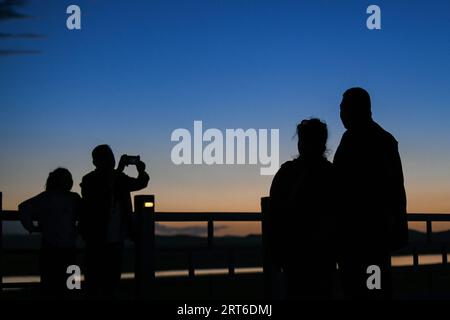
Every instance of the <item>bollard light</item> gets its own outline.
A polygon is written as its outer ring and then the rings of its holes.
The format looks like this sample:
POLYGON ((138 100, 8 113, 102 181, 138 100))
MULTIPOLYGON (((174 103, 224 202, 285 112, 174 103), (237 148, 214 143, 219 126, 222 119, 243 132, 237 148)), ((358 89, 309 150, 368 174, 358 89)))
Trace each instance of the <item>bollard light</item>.
POLYGON ((135 248, 135 272, 136 290, 137 296, 141 298, 151 296, 154 290, 153 286, 153 282, 155 278, 155 258, 154 254, 155 242, 155 195, 136 195, 134 198, 134 206, 136 214, 134 218, 134 228, 135 234, 134 238, 135 248))
POLYGON ((147 208, 152 208, 154 207, 154 203, 149 201, 145 201, 147 202, 144 202, 144 207, 147 208))
POLYGON ((134 203, 135 213, 146 212, 154 212, 155 210, 155 199, 154 195, 136 195, 134 198, 134 203))

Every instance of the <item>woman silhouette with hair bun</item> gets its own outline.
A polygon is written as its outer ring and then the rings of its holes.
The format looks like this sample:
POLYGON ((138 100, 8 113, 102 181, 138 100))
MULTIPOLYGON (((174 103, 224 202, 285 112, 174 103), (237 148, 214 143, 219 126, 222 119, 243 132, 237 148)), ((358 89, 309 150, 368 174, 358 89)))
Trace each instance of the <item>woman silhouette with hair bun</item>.
POLYGON ((299 157, 283 164, 273 179, 270 192, 270 215, 274 245, 273 249, 278 267, 282 269, 287 281, 287 295, 289 299, 324 299, 331 298, 333 286, 333 276, 335 269, 334 251, 331 246, 333 242, 332 236, 333 172, 332 165, 325 156, 328 134, 326 124, 318 119, 302 120, 297 127, 299 157))

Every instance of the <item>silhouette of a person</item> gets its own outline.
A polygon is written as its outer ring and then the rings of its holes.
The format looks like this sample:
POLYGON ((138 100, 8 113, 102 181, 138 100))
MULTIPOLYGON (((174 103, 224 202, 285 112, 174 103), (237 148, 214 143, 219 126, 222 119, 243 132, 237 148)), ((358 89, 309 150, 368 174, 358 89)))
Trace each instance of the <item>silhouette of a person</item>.
POLYGON ((391 134, 387 132, 372 120, 371 105, 371 100, 367 91, 361 88, 351 88, 344 93, 340 108, 340 114, 343 125, 347 129, 343 136, 334 158, 334 164, 337 176, 337 192, 339 196, 339 213, 340 251, 339 268, 342 274, 344 293, 347 298, 367 299, 390 298, 392 294, 391 287, 391 269, 390 252, 407 244, 408 232, 406 214, 406 198, 401 161, 398 150, 398 143, 391 134), (367 281, 370 275, 367 268, 372 265, 377 265, 381 271, 381 290, 374 286, 377 278, 373 278, 372 286, 368 286, 367 281))
POLYGON ((326 299, 332 297, 333 277, 336 268, 336 264, 332 246, 333 240, 332 228, 333 222, 333 173, 332 164, 326 159, 325 155, 328 133, 326 124, 317 119, 311 119, 302 121, 297 127, 299 157, 283 164, 273 179, 270 191, 270 207, 271 235, 274 245, 273 249, 277 266, 283 270, 287 283, 287 291, 288 299, 326 299))
POLYGON ((80 230, 86 244, 86 286, 89 297, 114 297, 117 286, 120 280, 122 257, 124 241, 131 227, 132 204, 130 192, 142 189, 148 185, 149 177, 145 170, 145 164, 140 160, 135 164, 138 172, 138 178, 132 178, 122 172, 128 163, 128 156, 123 155, 120 160, 117 169, 115 169, 115 157, 109 145, 98 145, 92 152, 93 164, 97 168, 83 177, 81 185, 83 204, 83 210, 80 219, 80 230))
POLYGON ((19 205, 19 209, 22 225, 31 233, 37 231, 41 232, 41 247, 39 260, 41 280, 41 286, 44 292, 48 297, 57 298, 67 297, 68 289, 66 285, 68 266, 76 264, 76 241, 77 237, 76 224, 80 210, 81 202, 80 196, 76 193, 70 191, 73 185, 71 173, 66 169, 62 168, 58 168, 49 174, 46 184, 46 190, 34 197, 25 201, 19 205), (33 220, 37 220, 38 226, 34 225, 33 220))

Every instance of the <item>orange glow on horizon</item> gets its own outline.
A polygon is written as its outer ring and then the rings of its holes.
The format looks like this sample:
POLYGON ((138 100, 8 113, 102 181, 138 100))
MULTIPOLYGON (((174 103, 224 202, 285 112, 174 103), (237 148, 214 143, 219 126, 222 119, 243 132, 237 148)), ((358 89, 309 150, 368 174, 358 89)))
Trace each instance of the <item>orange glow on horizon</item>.
MULTIPOLYGON (((223 184, 213 188, 207 185, 197 186, 191 186, 188 193, 184 186, 172 187, 168 185, 158 188, 153 188, 132 194, 154 194, 158 202, 157 212, 260 212, 260 199, 269 194, 270 180, 266 185, 252 183, 228 187, 223 184)), ((450 213, 450 190, 443 189, 439 190, 425 190, 408 187, 408 213, 450 213)), ((229 226, 225 228, 221 228, 216 232, 217 236, 230 234, 237 235, 257 234, 261 232, 259 223, 216 223, 215 226, 229 226)), ((18 204, 40 192, 21 189, 20 192, 8 191, 3 190, 3 209, 8 210, 17 210, 18 204)), ((450 229, 450 223, 433 223, 433 231, 441 231, 450 229)), ((425 224, 419 223, 412 223, 410 228, 425 231, 425 224)), ((170 226, 177 227, 182 227, 185 223, 171 223, 170 226)), ((154 206, 154 202, 145 202, 144 206, 149 208, 154 206)))

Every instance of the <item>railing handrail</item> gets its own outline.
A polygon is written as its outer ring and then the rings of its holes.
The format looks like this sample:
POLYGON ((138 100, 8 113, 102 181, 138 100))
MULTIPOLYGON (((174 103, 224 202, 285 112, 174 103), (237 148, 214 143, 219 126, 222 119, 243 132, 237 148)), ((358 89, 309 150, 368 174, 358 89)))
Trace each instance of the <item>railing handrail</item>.
MULTIPOLYGON (((217 221, 219 222, 234 221, 238 222, 243 221, 252 221, 257 222, 262 220, 263 216, 262 212, 217 212, 219 211, 211 212, 183 212, 179 211, 175 212, 167 211, 169 212, 162 211, 164 212, 154 212, 153 217, 156 222, 198 222, 217 221)), ((409 222, 425 222, 429 221, 434 222, 450 222, 450 213, 408 213, 407 218, 409 222)), ((4 221, 19 221, 20 219, 18 210, 4 210, 0 216, 0 219, 4 221)))
MULTIPOLYGON (((262 212, 192 212, 178 212, 156 212, 152 213, 154 220, 158 222, 178 222, 176 221, 184 222, 197 221, 199 222, 204 221, 206 222, 211 220, 216 221, 253 221, 257 222, 262 220, 262 212)), ((19 212, 16 210, 3 210, 3 213, 0 218, 4 221, 19 221, 20 219, 19 212)), ((450 214, 449 219, 450 221, 450 214)))

